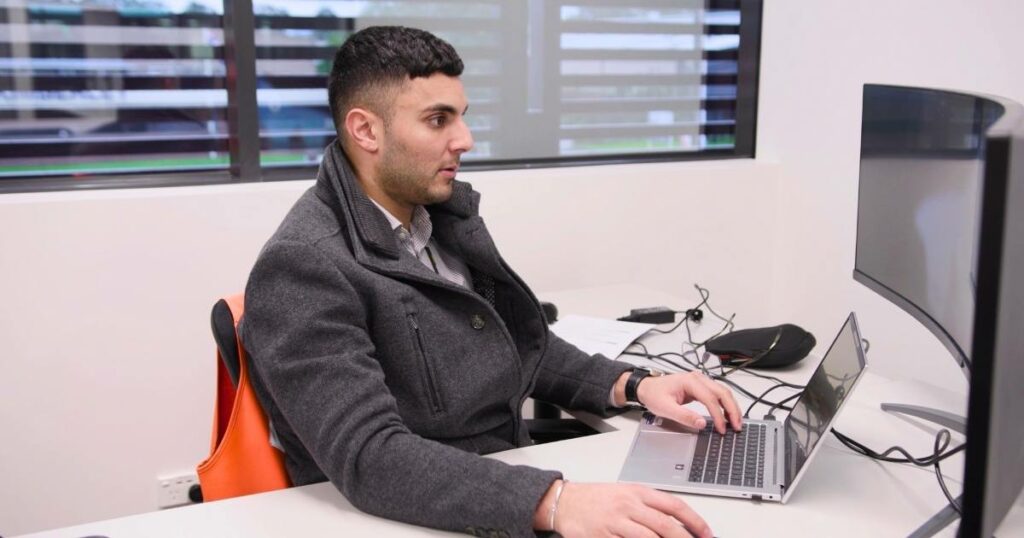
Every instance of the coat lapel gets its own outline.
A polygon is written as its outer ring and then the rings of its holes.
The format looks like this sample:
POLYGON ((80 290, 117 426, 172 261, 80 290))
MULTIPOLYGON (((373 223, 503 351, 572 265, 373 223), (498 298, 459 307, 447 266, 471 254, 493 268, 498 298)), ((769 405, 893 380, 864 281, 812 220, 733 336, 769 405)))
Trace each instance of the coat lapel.
MULTIPOLYGON (((359 185, 353 169, 338 142, 333 142, 327 149, 318 175, 317 190, 318 196, 334 209, 340 224, 346 229, 356 260, 369 268, 394 276, 447 287, 458 287, 428 269, 400 246, 389 223, 359 185)), ((453 195, 447 202, 427 207, 434 225, 434 237, 464 260, 480 259, 485 267, 473 267, 489 274, 503 273, 493 248, 493 244, 478 214, 479 196, 468 183, 456 181, 453 187, 453 195)))

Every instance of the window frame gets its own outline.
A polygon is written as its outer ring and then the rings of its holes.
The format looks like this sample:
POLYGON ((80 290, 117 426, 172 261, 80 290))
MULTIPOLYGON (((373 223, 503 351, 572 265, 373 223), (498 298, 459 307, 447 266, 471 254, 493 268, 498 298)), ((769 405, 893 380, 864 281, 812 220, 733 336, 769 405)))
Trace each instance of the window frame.
MULTIPOLYGON (((41 192, 237 184, 314 179, 319 165, 261 167, 256 65, 255 18, 252 0, 224 0, 223 26, 224 34, 224 62, 229 66, 226 81, 228 99, 229 167, 181 171, 130 172, 83 176, 69 174, 29 178, 0 179, 0 193, 41 192)), ((552 168, 582 166, 694 161, 755 158, 763 0, 712 0, 718 9, 740 10, 740 44, 737 62, 735 141, 732 149, 710 149, 698 151, 667 151, 510 159, 492 159, 464 162, 461 169, 468 172, 478 171, 552 168)))

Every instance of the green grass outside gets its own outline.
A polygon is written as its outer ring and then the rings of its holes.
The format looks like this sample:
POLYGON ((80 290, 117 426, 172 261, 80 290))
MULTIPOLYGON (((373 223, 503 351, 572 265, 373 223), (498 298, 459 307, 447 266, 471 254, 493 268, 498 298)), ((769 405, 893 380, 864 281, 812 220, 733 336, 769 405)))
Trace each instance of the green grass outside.
MULTIPOLYGON (((151 171, 171 171, 182 168, 212 167, 226 167, 231 163, 227 155, 213 158, 207 157, 183 157, 179 158, 99 161, 91 163, 59 163, 44 165, 0 165, 0 175, 12 176, 28 173, 46 172, 52 175, 62 175, 80 173, 97 173, 130 170, 151 171)), ((637 139, 627 140, 577 142, 575 149, 602 152, 624 152, 650 150, 664 150, 679 149, 676 141, 637 139)), ((261 164, 308 164, 307 154, 302 152, 266 154, 261 156, 261 164)), ((708 145, 713 148, 730 147, 735 143, 734 137, 730 135, 719 135, 708 138, 708 145)))
MULTIPOLYGON (((0 165, 0 174, 11 175, 26 173, 41 172, 71 174, 79 172, 88 173, 143 169, 154 171, 168 171, 185 167, 227 167, 230 163, 230 159, 227 155, 213 158, 207 157, 193 157, 154 159, 97 161, 89 163, 59 163, 43 165, 0 165)), ((302 163, 308 163, 305 153, 261 155, 261 164, 302 163)))
MULTIPOLYGON (((648 139, 621 139, 619 140, 591 141, 576 141, 573 149, 577 151, 584 150, 606 152, 623 152, 653 150, 662 150, 683 149, 678 140, 648 139)), ((735 144, 734 136, 730 135, 708 136, 707 144, 712 147, 730 146, 735 144)), ((697 150, 687 148, 687 151, 697 151, 697 150)))

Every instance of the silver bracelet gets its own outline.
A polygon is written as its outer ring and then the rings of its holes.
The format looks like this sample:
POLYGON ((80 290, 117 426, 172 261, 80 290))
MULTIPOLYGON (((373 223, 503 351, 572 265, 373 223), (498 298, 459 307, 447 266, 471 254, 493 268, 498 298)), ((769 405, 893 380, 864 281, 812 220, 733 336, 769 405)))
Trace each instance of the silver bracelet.
POLYGON ((549 523, 549 527, 551 531, 555 531, 555 520, 558 504, 563 491, 564 486, 569 480, 562 479, 559 485, 556 490, 555 494, 555 498, 550 509, 549 523))

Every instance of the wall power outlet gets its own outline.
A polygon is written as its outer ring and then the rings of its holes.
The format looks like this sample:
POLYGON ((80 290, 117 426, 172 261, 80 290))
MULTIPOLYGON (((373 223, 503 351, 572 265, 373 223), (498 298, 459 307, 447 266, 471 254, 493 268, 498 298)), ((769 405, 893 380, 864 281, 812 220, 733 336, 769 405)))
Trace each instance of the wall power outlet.
POLYGON ((157 477, 157 507, 162 509, 184 505, 193 503, 189 497, 189 489, 194 485, 198 484, 198 477, 193 473, 184 473, 179 475, 161 476, 157 477))

